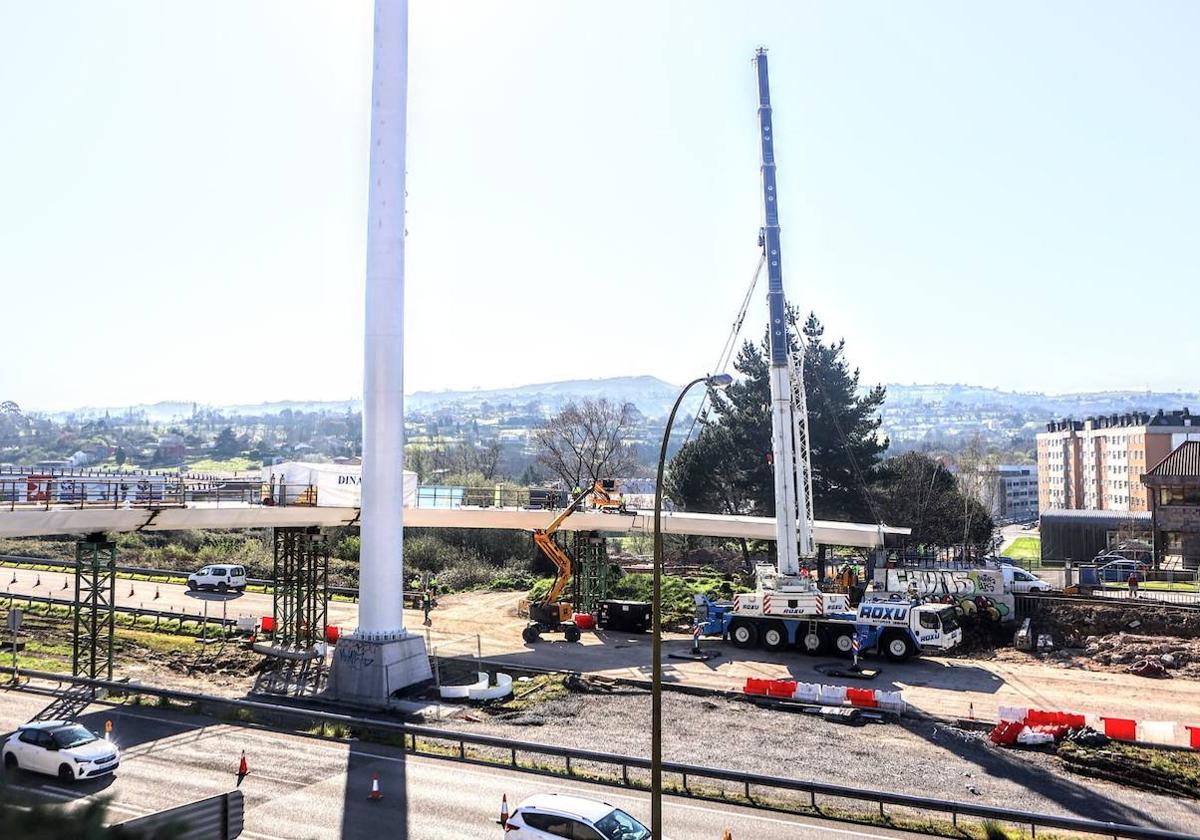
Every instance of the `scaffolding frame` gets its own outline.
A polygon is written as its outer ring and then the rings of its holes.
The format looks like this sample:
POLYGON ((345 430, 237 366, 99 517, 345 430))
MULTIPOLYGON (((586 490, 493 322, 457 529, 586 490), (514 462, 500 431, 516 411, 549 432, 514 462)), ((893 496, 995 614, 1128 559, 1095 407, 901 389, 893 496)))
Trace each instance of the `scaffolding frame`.
POLYGON ((274 548, 273 571, 274 590, 273 611, 275 622, 275 645, 287 649, 308 650, 324 639, 328 618, 328 579, 329 541, 316 527, 301 528, 275 528, 273 538, 274 548))
POLYGON ((575 567, 573 600, 575 612, 598 614, 601 602, 607 599, 609 580, 609 563, 606 538, 596 531, 581 531, 574 534, 572 555, 575 567))
POLYGON ((116 544, 97 532, 76 542, 76 560, 74 570, 74 601, 72 607, 72 675, 94 679, 113 679, 113 655, 115 624, 115 594, 116 544))

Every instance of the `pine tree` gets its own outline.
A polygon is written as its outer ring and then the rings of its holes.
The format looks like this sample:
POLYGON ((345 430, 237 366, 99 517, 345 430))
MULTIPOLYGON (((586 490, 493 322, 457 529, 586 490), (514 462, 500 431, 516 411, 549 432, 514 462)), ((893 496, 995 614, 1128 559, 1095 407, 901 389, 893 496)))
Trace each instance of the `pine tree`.
MULTIPOLYGON (((712 394, 714 420, 706 423, 696 438, 683 446, 671 462, 667 491, 678 505, 689 510, 767 516, 774 515, 773 467, 771 463, 771 427, 768 353, 765 339, 760 346, 745 341, 733 366, 741 377, 723 393, 712 394)), ((866 490, 879 478, 878 464, 889 443, 879 435, 880 409, 887 394, 881 385, 859 394, 859 372, 846 361, 844 340, 826 344, 822 322, 810 314, 803 328, 806 344, 804 374, 807 397, 815 517, 823 519, 875 521, 866 490)), ((795 326, 795 311, 788 313, 795 326)))

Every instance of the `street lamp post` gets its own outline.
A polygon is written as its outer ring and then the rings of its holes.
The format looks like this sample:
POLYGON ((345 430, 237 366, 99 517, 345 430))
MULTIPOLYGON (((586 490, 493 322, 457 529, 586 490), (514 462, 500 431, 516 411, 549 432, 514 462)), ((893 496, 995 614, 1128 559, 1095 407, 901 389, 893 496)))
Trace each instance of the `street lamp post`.
POLYGON ((663 838, 662 823, 662 725, 661 700, 662 676, 661 649, 661 583, 663 566, 661 520, 664 474, 669 439, 677 411, 685 396, 692 387, 703 382, 709 387, 723 389, 732 384, 732 376, 727 373, 694 379, 685 386, 674 403, 665 427, 657 470, 654 512, 654 540, 652 626, 652 734, 651 757, 651 829, 654 840, 663 838))

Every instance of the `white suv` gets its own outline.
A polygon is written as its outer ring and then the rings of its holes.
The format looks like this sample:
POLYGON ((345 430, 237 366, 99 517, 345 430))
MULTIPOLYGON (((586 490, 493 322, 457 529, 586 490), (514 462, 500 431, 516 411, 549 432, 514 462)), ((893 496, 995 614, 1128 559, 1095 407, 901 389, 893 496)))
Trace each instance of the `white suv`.
POLYGON ((189 576, 187 580, 188 590, 209 589, 224 592, 231 590, 241 592, 245 590, 247 584, 247 580, 244 567, 233 565, 214 565, 205 567, 189 576))
POLYGON ((522 801, 503 824, 505 840, 553 840, 558 837, 573 840, 649 840, 652 836, 649 829, 627 813, 604 802, 571 795, 547 794, 536 794, 522 801))
POLYGON ((8 771, 19 769, 57 776, 64 782, 106 775, 116 770, 119 764, 119 754, 116 746, 77 724, 59 720, 22 725, 8 739, 2 750, 4 767, 8 771))

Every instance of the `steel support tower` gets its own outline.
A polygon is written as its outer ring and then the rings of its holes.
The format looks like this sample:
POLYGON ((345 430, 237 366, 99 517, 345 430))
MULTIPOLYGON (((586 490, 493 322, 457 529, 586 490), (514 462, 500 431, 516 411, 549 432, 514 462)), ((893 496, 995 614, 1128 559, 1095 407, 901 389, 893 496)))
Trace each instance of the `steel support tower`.
POLYGON ((318 642, 323 641, 328 619, 328 575, 329 543, 316 527, 305 528, 279 528, 274 530, 273 578, 274 582, 273 611, 275 623, 275 646, 287 650, 310 650, 318 642))
POLYGON ((102 534, 92 534, 76 543, 74 602, 72 606, 72 674, 93 679, 113 679, 113 661, 116 545, 102 534))
POLYGON ((602 601, 606 600, 608 591, 609 563, 605 538, 595 531, 585 532, 574 533, 572 556, 575 569, 573 576, 574 584, 573 604, 575 612, 596 614, 602 601))

